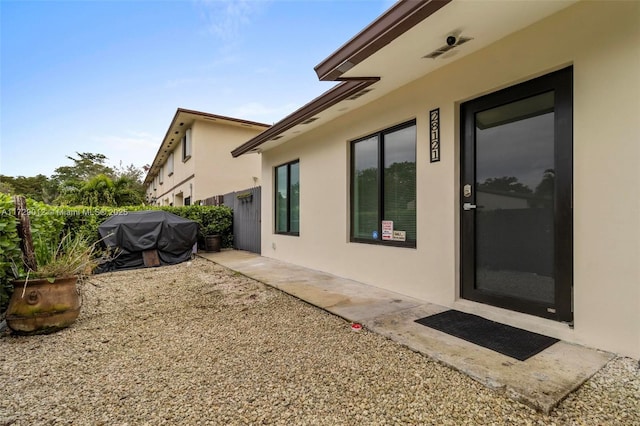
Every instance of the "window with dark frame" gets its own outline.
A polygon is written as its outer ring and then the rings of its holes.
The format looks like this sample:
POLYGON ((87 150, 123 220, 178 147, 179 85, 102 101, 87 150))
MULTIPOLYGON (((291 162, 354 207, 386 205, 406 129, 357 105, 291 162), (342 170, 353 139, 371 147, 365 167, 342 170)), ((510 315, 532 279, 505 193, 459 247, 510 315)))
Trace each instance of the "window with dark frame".
POLYGON ((275 232, 278 234, 299 235, 299 196, 300 192, 299 171, 299 160, 294 161, 275 167, 275 232))
POLYGON ((411 121, 351 142, 351 241, 356 242, 416 248, 416 120, 411 121))

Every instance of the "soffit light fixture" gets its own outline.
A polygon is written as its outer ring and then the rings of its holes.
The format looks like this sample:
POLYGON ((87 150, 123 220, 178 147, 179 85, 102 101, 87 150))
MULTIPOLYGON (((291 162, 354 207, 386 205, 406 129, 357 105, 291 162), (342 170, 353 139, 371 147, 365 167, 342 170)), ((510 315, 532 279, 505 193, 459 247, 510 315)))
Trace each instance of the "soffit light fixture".
POLYGON ((345 99, 350 100, 355 100, 369 92, 373 90, 374 89, 364 89, 345 99))
POLYGON ((435 59, 457 47, 470 41, 474 38, 453 35, 449 35, 446 39, 446 44, 431 52, 424 56, 422 58, 431 59, 435 59))

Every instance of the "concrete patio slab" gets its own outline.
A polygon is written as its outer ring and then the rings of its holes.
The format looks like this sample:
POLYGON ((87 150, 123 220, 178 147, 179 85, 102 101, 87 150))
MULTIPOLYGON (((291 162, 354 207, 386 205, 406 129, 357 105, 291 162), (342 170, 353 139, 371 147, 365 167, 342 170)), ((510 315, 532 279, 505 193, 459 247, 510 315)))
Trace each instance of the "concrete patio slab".
POLYGON ((416 323, 416 319, 444 311, 449 309, 354 281, 247 252, 232 250, 224 250, 217 253, 198 253, 202 257, 283 291, 350 321, 361 323, 368 329, 426 355, 466 374, 494 390, 503 392, 508 396, 545 413, 549 413, 560 401, 577 388, 613 358, 613 354, 563 342, 559 342, 525 361, 521 361, 416 323))

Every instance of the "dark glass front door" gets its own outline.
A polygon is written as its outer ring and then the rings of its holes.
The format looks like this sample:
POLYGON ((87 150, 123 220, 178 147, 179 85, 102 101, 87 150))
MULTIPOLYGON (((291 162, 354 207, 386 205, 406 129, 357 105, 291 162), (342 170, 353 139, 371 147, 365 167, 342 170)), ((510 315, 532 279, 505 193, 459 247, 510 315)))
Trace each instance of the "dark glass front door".
POLYGON ((462 136, 461 214, 462 232, 462 297, 481 302, 562 321, 571 321, 572 264, 571 197, 572 169, 571 91, 572 68, 563 70, 463 104, 461 108, 462 136))

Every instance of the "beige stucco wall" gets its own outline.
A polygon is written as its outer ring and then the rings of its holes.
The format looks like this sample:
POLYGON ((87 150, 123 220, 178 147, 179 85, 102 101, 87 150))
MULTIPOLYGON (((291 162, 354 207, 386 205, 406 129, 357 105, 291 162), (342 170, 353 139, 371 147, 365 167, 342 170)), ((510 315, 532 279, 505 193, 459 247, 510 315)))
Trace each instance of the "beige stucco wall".
MULTIPOLYGON (((195 189, 197 180, 195 179, 196 165, 194 160, 195 154, 192 141, 192 155, 190 159, 186 161, 182 161, 182 142, 178 142, 173 151, 174 173, 169 177, 166 161, 163 167, 163 172, 164 176, 162 184, 157 183, 155 192, 160 205, 168 205, 172 204, 176 206, 183 206, 184 198, 189 197, 193 190, 195 189)), ((192 197, 192 202, 196 199, 192 197)))
POLYGON ((166 161, 163 167, 163 181, 161 185, 156 176, 156 191, 151 184, 147 190, 148 200, 155 195, 158 199, 158 205, 166 205, 183 206, 185 198, 191 197, 191 203, 214 196, 245 189, 260 184, 261 157, 257 154, 247 155, 234 160, 229 152, 259 133, 264 129, 253 129, 237 125, 219 124, 198 120, 191 125, 191 157, 185 161, 182 160, 182 141, 174 147, 174 173, 169 177, 166 161), (259 179, 254 181, 253 176, 259 179))
POLYGON ((259 154, 248 154, 234 159, 231 155, 232 150, 263 131, 242 126, 215 124, 204 121, 196 121, 193 126, 193 155, 195 162, 197 186, 194 193, 194 200, 202 200, 209 197, 249 188, 260 184, 261 159, 259 154), (253 177, 259 178, 255 182, 253 177))
POLYGON ((575 5, 433 73, 290 142, 263 153, 262 254, 343 276, 449 307, 477 313, 493 319, 574 342, 640 358, 640 197, 635 191, 640 182, 640 125, 640 2, 584 2, 575 5), (561 323, 459 299, 459 209, 457 197, 459 186, 459 103, 558 69, 574 64, 574 330, 561 323), (417 249, 349 243, 349 141, 414 118, 417 122, 417 249), (295 159, 300 159, 300 237, 273 234, 273 167, 295 159), (440 107, 442 158, 440 163, 429 163, 428 140, 428 110, 440 107))

